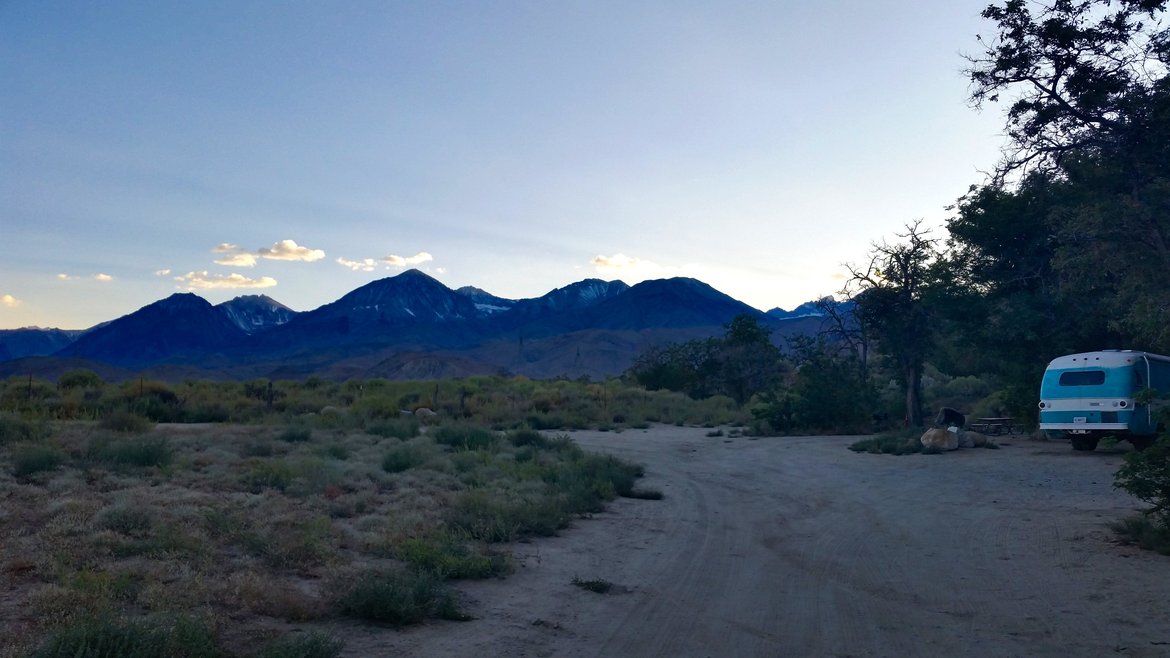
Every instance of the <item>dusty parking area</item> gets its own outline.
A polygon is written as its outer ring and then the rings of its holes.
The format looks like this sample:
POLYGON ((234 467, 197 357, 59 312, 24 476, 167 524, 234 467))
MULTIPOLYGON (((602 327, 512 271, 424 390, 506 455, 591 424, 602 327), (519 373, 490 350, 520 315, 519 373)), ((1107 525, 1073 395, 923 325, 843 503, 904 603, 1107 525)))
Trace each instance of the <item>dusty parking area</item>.
POLYGON ((572 435, 583 447, 637 460, 648 468, 642 486, 664 492, 663 501, 619 499, 607 512, 579 522, 560 537, 516 546, 517 573, 506 580, 459 585, 475 622, 436 622, 403 632, 358 626, 343 629, 348 655, 497 656, 1170 656, 1170 558, 1116 544, 1107 523, 1132 513, 1141 504, 1111 485, 1124 450, 1076 453, 1065 443, 999 436, 1004 449, 900 457, 857 454, 845 449, 856 437, 741 438, 707 437, 704 429, 659 427, 621 433, 577 432, 572 435), (617 585, 609 594, 598 594, 573 586, 572 579, 603 579, 617 585))

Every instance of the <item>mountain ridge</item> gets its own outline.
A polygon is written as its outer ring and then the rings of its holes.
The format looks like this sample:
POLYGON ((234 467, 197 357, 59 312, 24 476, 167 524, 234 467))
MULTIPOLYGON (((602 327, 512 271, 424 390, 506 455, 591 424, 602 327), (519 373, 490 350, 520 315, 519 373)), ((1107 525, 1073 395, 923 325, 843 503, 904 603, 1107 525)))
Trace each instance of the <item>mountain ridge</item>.
MULTIPOLYGON (((813 332, 817 317, 776 318, 737 300, 696 279, 680 277, 645 281, 631 286, 617 280, 584 279, 531 299, 509 300, 467 285, 455 291, 421 271, 412 270, 370 282, 312 311, 296 312, 265 295, 244 295, 215 306, 193 293, 177 293, 84 333, 48 358, 93 361, 118 371, 144 369, 164 373, 206 372, 216 377, 298 377, 320 374, 341 378, 362 376, 429 377, 493 373, 527 374, 531 376, 610 376, 622 373, 640 351, 653 344, 719 335, 735 316, 746 314, 777 332, 777 342, 788 334, 813 332)), ((13 361, 0 358, 0 375, 13 367, 13 361)), ((51 366, 37 362, 42 371, 51 366)))

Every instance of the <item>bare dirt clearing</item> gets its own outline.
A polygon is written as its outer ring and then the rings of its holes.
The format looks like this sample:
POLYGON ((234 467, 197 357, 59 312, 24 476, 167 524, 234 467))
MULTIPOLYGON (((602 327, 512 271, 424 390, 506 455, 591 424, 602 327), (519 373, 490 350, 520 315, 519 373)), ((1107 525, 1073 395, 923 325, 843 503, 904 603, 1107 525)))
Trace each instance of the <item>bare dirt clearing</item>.
POLYGON ((578 523, 560 537, 516 546, 517 572, 505 581, 459 583, 475 622, 434 622, 402 632, 355 624, 336 629, 348 643, 346 655, 479 656, 1035 656, 1170 656, 1170 558, 1116 544, 1107 523, 1132 513, 1140 503, 1112 486, 1112 478, 1123 452, 1073 453, 1067 444, 998 436, 1005 448, 900 457, 855 454, 845 448, 857 437, 743 438, 707 437, 704 429, 660 427, 645 431, 572 433, 582 447, 639 461, 648 467, 640 486, 662 490, 662 501, 619 499, 604 513, 578 523), (573 578, 614 582, 611 593, 597 594, 572 585, 573 578))

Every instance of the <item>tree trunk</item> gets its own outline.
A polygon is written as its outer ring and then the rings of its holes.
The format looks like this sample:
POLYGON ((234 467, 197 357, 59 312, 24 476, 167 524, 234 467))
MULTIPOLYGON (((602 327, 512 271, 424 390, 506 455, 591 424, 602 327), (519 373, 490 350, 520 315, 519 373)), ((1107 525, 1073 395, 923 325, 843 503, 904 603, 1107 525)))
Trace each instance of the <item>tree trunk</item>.
POLYGON ((906 398, 906 418, 909 426, 913 427, 917 427, 923 424, 920 395, 922 371, 920 367, 911 366, 906 368, 906 398))

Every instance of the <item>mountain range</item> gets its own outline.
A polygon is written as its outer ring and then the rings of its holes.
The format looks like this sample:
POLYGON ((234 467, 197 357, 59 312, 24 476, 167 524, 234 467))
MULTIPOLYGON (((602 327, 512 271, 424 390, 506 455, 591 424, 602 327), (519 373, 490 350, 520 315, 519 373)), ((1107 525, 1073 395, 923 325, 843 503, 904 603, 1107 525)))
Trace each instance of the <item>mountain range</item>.
POLYGON ((532 299, 508 300, 471 286, 453 290, 418 270, 409 271, 363 285, 335 301, 308 312, 296 312, 266 296, 242 296, 215 306, 193 293, 177 293, 122 317, 83 331, 32 328, 0 331, 0 375, 33 374, 50 377, 75 367, 87 367, 114 381, 140 374, 167 380, 186 379, 298 378, 314 375, 330 378, 371 377, 420 379, 504 373, 541 377, 603 377, 622 373, 643 349, 656 344, 720 335, 732 318, 745 313, 773 330, 773 339, 780 344, 786 336, 816 332, 822 321, 813 301, 789 312, 777 308, 765 314, 695 279, 677 278, 647 281, 631 286, 619 281, 585 279, 532 299))

